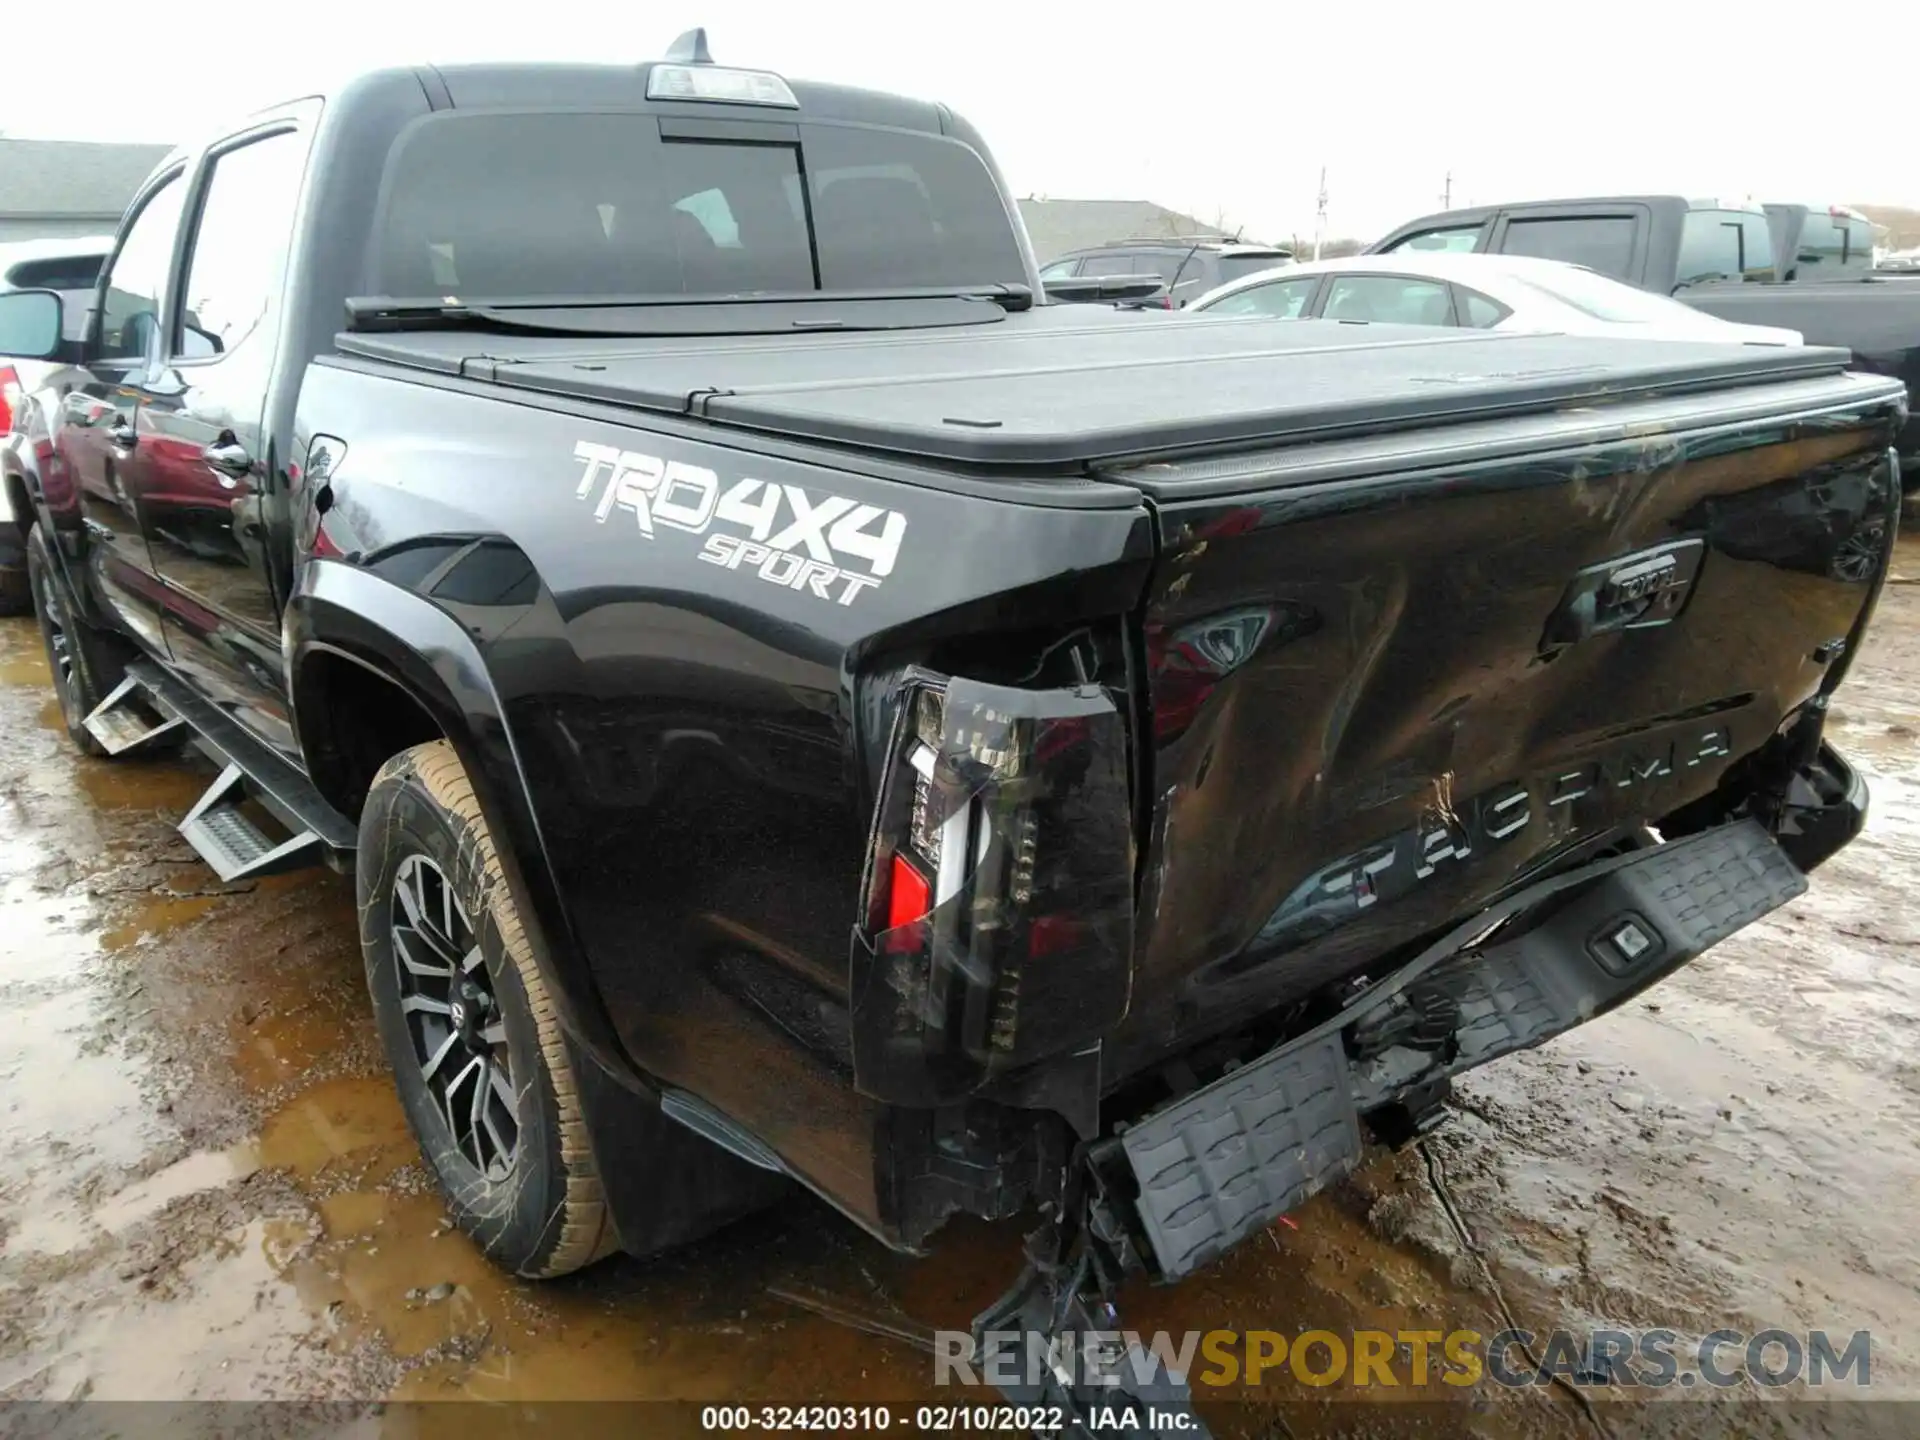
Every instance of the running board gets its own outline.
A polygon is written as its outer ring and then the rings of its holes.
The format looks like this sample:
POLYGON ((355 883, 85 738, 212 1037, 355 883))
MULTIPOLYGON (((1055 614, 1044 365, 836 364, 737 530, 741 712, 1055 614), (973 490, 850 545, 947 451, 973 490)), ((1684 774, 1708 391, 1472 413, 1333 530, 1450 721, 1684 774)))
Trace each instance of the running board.
POLYGON ((229 763, 178 826, 178 831, 224 882, 257 878, 317 864, 324 858, 324 841, 313 830, 301 830, 278 844, 260 829, 240 807, 248 797, 239 765, 229 763))
POLYGON ((173 744, 187 738, 186 724, 177 716, 156 719, 143 712, 147 692, 139 680, 129 675, 83 719, 83 726, 110 757, 127 756, 173 744))
MULTIPOLYGON (((223 882, 255 879, 323 863, 341 866, 355 849, 358 828, 325 800, 300 770, 215 705, 153 663, 143 660, 128 664, 125 680, 95 714, 117 706, 124 712, 131 695, 160 717, 159 726, 131 744, 146 744, 163 732, 190 739, 223 769, 178 826, 179 832, 223 882), (244 806, 250 801, 285 830, 285 835, 272 836, 244 806)), ((99 734, 88 716, 89 732, 99 734)))

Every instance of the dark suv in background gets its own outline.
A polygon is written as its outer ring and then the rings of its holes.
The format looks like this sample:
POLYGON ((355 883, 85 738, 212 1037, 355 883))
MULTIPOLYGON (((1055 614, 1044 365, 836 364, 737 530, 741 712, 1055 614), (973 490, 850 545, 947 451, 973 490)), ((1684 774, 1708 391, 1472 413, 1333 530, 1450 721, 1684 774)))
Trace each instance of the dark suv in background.
POLYGON ((1293 252, 1284 248, 1226 241, 1208 237, 1166 237, 1120 241, 1063 255, 1041 267, 1041 281, 1097 276, 1158 275, 1168 290, 1146 304, 1176 309, 1218 286, 1255 272, 1285 266, 1294 260, 1293 252))

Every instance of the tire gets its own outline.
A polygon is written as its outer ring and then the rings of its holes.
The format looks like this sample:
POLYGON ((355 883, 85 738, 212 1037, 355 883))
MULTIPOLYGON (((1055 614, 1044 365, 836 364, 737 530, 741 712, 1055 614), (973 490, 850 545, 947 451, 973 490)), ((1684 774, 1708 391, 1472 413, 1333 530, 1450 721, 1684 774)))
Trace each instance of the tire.
POLYGON ((360 820, 356 877, 363 952, 375 1017, 409 1124, 459 1226, 495 1264, 520 1276, 549 1279, 578 1269, 616 1250, 617 1236, 590 1146, 574 1071, 539 965, 473 789, 451 744, 438 740, 395 755, 378 771, 360 820))
POLYGON ((102 635, 73 613, 71 601, 48 546, 43 526, 37 524, 30 528, 25 545, 28 582, 54 685, 68 733, 82 752, 101 758, 108 753, 84 726, 84 719, 124 676, 125 658, 110 638, 102 635))
POLYGON ((0 569, 0 617, 6 617, 26 615, 35 611, 30 577, 24 568, 0 569))

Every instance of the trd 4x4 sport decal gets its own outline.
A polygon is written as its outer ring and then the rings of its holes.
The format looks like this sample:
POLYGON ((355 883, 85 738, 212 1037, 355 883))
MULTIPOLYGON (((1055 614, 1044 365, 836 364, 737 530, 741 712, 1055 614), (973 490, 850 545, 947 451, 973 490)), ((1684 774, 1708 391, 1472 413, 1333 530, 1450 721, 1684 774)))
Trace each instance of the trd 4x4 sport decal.
POLYGON ((710 469, 582 440, 574 446, 574 456, 583 466, 575 494, 581 500, 596 495, 594 521, 604 523, 617 510, 632 513, 644 538, 654 539, 659 527, 708 536, 698 558, 729 569, 750 571, 766 582, 848 606, 862 590, 877 587, 893 570, 908 521, 904 515, 832 494, 818 500, 801 488, 744 477, 725 486, 710 469))

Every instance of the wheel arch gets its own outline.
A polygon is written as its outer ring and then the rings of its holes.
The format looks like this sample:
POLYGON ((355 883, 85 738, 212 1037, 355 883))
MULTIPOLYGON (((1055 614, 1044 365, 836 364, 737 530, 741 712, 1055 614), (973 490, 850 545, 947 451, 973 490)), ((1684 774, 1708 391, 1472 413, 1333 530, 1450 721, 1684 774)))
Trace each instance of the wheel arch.
POLYGON ((295 732, 315 787, 352 820, 365 794, 354 795, 365 756, 354 757, 349 736, 370 731, 401 741, 396 750, 443 737, 453 746, 469 776, 514 891, 528 902, 545 979, 567 1033, 612 1077, 641 1094, 651 1090, 627 1057, 573 935, 554 879, 515 745, 484 658, 460 624, 436 605, 389 580, 345 563, 317 559, 305 567, 285 612, 282 639, 295 732), (400 709, 380 711, 371 726, 342 714, 365 716, 367 695, 392 695, 400 709))

